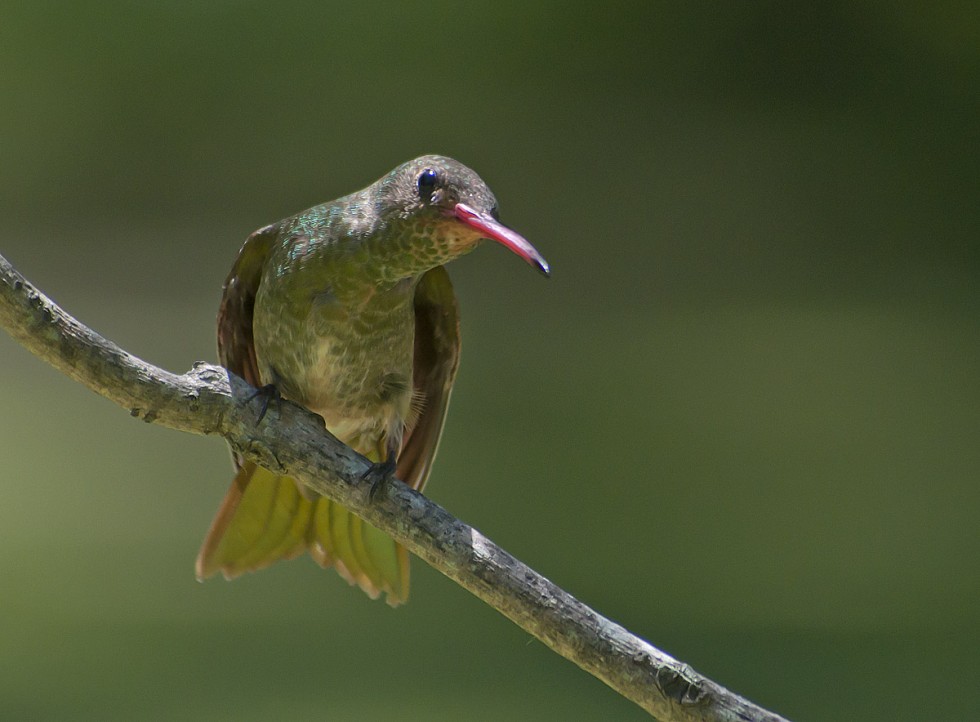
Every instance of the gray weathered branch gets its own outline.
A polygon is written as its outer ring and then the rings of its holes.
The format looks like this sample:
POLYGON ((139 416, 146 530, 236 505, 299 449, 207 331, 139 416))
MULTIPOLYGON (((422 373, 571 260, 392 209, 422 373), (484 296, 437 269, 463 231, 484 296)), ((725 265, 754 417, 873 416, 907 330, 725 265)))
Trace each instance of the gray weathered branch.
POLYGON ((274 423, 255 424, 257 401, 249 403, 253 388, 221 367, 200 363, 181 376, 145 363, 76 321, 30 284, 0 255, 0 325, 28 349, 74 379, 126 409, 136 418, 190 433, 221 436, 246 457, 274 471, 288 475, 355 512, 556 651, 663 721, 777 721, 783 719, 728 691, 587 607, 445 510, 400 482, 386 483, 373 501, 369 499, 370 483, 362 478, 371 464, 325 431, 320 418, 296 405, 284 403, 274 423))

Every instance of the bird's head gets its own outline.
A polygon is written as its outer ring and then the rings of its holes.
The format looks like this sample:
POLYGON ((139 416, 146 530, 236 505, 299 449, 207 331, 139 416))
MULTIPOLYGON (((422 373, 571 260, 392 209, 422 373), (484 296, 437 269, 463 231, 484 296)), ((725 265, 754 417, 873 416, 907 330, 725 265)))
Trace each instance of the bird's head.
POLYGON ((550 267, 541 254, 522 236, 502 224, 498 219, 496 199, 488 187, 475 172, 453 159, 436 155, 426 155, 403 164, 377 182, 375 200, 380 216, 389 228, 401 230, 390 235, 387 242, 410 245, 413 252, 430 256, 439 265, 470 251, 483 239, 494 240, 518 255, 546 276, 550 275, 550 267))

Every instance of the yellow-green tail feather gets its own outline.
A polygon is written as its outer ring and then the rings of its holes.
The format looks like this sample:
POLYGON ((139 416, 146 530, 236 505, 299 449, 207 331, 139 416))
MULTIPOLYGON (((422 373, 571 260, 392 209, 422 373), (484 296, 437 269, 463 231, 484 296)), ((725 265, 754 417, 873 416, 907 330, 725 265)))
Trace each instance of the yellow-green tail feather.
POLYGON ((305 497, 291 478, 278 475, 247 462, 239 471, 212 525, 197 560, 197 575, 201 580, 220 571, 229 579, 246 572, 264 568, 278 560, 292 558, 307 550, 322 567, 333 566, 350 584, 356 584, 373 599, 385 592, 388 603, 394 606, 407 601, 409 587, 408 556, 406 551, 392 539, 342 506, 322 497, 311 500, 305 497))

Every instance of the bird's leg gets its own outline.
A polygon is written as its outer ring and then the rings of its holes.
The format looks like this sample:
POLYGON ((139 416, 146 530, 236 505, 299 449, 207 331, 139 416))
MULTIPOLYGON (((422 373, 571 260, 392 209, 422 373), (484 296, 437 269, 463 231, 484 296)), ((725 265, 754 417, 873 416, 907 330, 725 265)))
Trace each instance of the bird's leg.
POLYGON ((369 493, 369 501, 374 502, 385 486, 394 476, 397 464, 393 458, 386 461, 372 464, 370 468, 362 475, 362 479, 370 481, 371 485, 369 493))
POLYGON ((262 397, 262 403, 255 423, 257 427, 264 418, 272 401, 276 402, 277 409, 281 416, 282 404, 282 396, 278 388, 275 384, 267 384, 258 388, 246 399, 246 404, 259 397, 262 397))
POLYGON ((370 481, 371 485, 369 493, 369 501, 374 502, 385 486, 394 476, 397 466, 397 456, 400 445, 400 440, 389 439, 385 445, 385 461, 372 463, 371 467, 362 475, 362 479, 370 481))

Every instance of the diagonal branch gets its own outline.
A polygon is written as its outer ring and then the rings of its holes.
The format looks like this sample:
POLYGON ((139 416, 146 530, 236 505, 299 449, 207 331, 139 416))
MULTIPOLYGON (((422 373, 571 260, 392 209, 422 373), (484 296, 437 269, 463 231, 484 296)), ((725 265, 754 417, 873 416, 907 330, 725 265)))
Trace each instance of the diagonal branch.
POLYGON ((142 361, 75 320, 34 288, 0 255, 0 325, 28 349, 74 379, 126 409, 132 416, 185 432, 223 437, 243 456, 278 473, 286 474, 355 512, 556 651, 664 722, 724 721, 777 722, 784 719, 737 696, 595 612, 433 502, 396 480, 384 485, 372 501, 369 497, 371 483, 362 478, 371 464, 326 431, 320 418, 295 404, 283 403, 277 423, 255 424, 255 410, 249 403, 253 388, 219 366, 197 363, 184 375, 175 375, 142 361))

